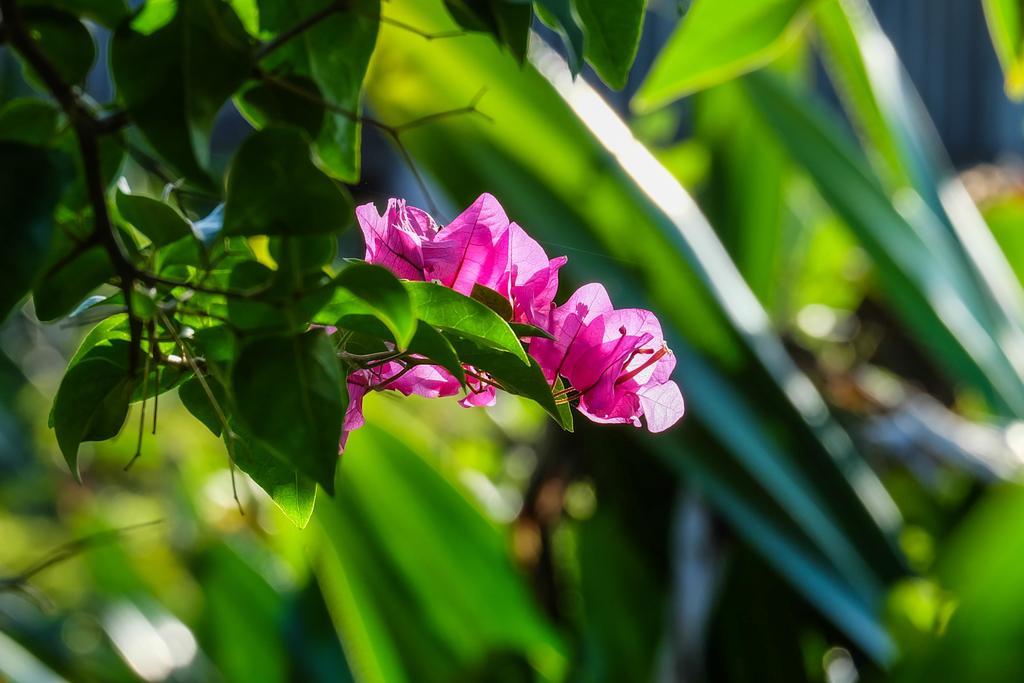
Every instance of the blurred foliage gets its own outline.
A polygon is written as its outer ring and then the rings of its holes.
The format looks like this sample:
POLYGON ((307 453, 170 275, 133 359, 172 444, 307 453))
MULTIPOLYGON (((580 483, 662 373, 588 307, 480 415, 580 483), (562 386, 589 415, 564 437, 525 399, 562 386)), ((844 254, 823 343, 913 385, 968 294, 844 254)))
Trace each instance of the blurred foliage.
MULTIPOLYGON (((1019 681, 1024 601, 1017 579, 1024 540, 1024 274, 1024 181, 1012 166, 954 170, 900 61, 865 0, 692 2, 645 74, 645 22, 665 22, 665 3, 550 0, 235 1, 0 0, 0 268, 0 538, 0 681, 73 681, 1019 681), (482 303, 346 262, 360 250, 344 229, 355 201, 410 193, 443 219, 486 190, 551 250, 570 254, 561 288, 602 280, 615 300, 657 311, 676 356, 689 414, 679 428, 658 437, 624 427, 572 424, 530 380, 514 330, 482 303), (339 463, 333 455, 347 398, 333 347, 309 323, 347 328, 367 344, 422 348, 418 330, 473 342, 521 391, 486 410, 464 411, 448 402, 369 395, 366 427, 353 434, 339 463), (608 106, 601 81, 633 98, 630 112, 608 106), (97 77, 116 85, 112 102, 93 100, 97 77), (190 364, 186 328, 205 365, 190 364)), ((1016 2, 982 2, 1010 97, 1021 92, 1021 15, 1016 2)))

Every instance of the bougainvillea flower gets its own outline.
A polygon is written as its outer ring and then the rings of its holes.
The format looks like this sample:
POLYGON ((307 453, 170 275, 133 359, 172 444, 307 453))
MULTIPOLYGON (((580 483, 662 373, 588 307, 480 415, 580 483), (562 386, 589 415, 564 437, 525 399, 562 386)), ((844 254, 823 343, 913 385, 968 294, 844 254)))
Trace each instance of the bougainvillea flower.
POLYGON ((391 198, 383 215, 378 214, 372 202, 357 207, 356 214, 366 244, 365 261, 387 267, 398 277, 411 280, 424 280, 423 243, 432 241, 439 227, 427 213, 415 207, 408 206, 404 200, 391 198))
POLYGON ((436 281, 468 296, 477 285, 493 289, 509 300, 513 307, 513 320, 542 326, 546 322, 558 285, 557 271, 566 261, 565 256, 549 259, 543 248, 518 225, 510 221, 497 199, 485 193, 443 229, 427 213, 399 199, 390 199, 384 214, 380 216, 372 203, 358 207, 356 213, 366 244, 365 260, 385 267, 403 279, 436 281))
POLYGON ((485 193, 450 223, 438 231, 433 239, 423 244, 423 260, 426 279, 436 281, 465 295, 471 295, 474 285, 480 285, 495 290, 506 276, 509 265, 509 220, 499 202, 491 195, 485 193))
POLYGON ((595 422, 641 424, 640 417, 645 415, 649 431, 659 432, 668 428, 682 416, 684 408, 682 397, 677 385, 669 379, 676 360, 665 343, 660 325, 652 312, 640 309, 613 309, 605 289, 599 283, 582 287, 562 306, 553 311, 548 329, 555 336, 555 340, 538 339, 531 343, 530 351, 551 381, 560 376, 565 378, 571 387, 564 396, 579 399, 578 410, 595 422))
MULTIPOLYGON (((670 378, 676 362, 664 339, 660 325, 650 310, 614 308, 603 286, 595 283, 579 288, 563 306, 554 306, 559 270, 566 262, 564 255, 550 260, 542 247, 517 224, 510 221, 498 200, 485 193, 443 229, 425 212, 393 198, 382 216, 371 203, 359 207, 356 212, 366 243, 366 260, 386 267, 401 279, 434 281, 470 297, 477 285, 493 290, 512 303, 512 321, 534 324, 552 333, 555 339, 532 338, 528 351, 537 361, 552 387, 560 377, 568 384, 556 398, 577 403, 578 410, 594 422, 642 425, 641 417, 651 432, 660 432, 674 424, 683 414, 684 404, 679 388, 670 378)), ((427 364, 417 357, 414 363, 391 361, 351 373, 348 381, 350 402, 345 418, 342 447, 350 431, 363 425, 362 398, 370 390, 390 390, 432 398, 457 395, 463 389, 455 377, 441 366, 427 364)), ((466 407, 494 405, 496 388, 467 367, 469 390, 459 403, 466 407)))
MULTIPOLYGON (((344 418, 340 450, 344 450, 350 432, 364 425, 365 421, 362 411, 363 397, 370 391, 395 390, 406 396, 417 395, 426 398, 439 398, 458 395, 462 388, 456 378, 449 372, 440 366, 428 364, 417 364, 406 368, 398 362, 386 362, 371 368, 358 370, 350 374, 347 381, 349 402, 344 418)), ((495 387, 472 381, 467 395, 458 402, 464 407, 480 407, 494 405, 496 398, 495 387)))
POLYGON ((550 260, 543 248, 516 223, 511 223, 508 230, 509 238, 509 263, 496 289, 513 303, 513 321, 528 323, 542 327, 546 325, 558 286, 558 270, 568 261, 564 255, 550 260))

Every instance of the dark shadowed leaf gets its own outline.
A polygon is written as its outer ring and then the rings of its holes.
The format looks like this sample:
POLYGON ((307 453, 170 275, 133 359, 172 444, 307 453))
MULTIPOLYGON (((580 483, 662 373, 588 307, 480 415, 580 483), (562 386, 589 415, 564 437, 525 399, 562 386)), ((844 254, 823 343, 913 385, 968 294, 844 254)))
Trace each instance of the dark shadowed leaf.
POLYGON ((65 11, 74 15, 90 19, 112 29, 117 27, 123 19, 127 18, 129 14, 129 8, 124 0, 22 0, 21 4, 26 7, 49 7, 65 11))
POLYGON ((224 235, 297 235, 338 232, 351 222, 352 204, 346 192, 316 167, 311 159, 309 145, 300 130, 292 127, 270 127, 253 134, 236 153, 228 178, 224 225, 224 235))
MULTIPOLYGON (((182 383, 178 390, 179 399, 184 407, 216 436, 220 436, 223 431, 223 424, 219 413, 211 401, 203 384, 198 378, 194 377, 182 383)), ((207 387, 223 411, 227 405, 227 396, 223 386, 212 377, 208 376, 205 379, 207 387)))
MULTIPOLYGON (((358 118, 360 108, 362 84, 376 40, 380 10, 380 0, 355 0, 339 7, 338 11, 261 60, 261 66, 273 74, 274 81, 296 82, 297 77, 307 77, 317 84, 320 93, 300 91, 308 100, 319 96, 338 109, 329 112, 315 142, 316 152, 325 170, 333 176, 347 182, 359 180, 361 123, 358 118)), ((329 7, 333 0, 260 0, 260 22, 263 29, 276 33, 290 29, 304 17, 309 17, 329 7)))
POLYGON ((317 138, 324 125, 326 110, 317 100, 322 99, 318 86, 312 79, 304 76, 281 77, 288 87, 265 82, 257 83, 243 91, 238 97, 240 111, 258 128, 273 124, 293 125, 303 130, 313 139, 317 138), (309 96, 298 95, 296 91, 309 92, 309 96))
POLYGON ((586 35, 586 58, 605 82, 613 88, 622 89, 625 85, 638 48, 647 0, 618 0, 612 3, 605 0, 575 0, 575 7, 583 24, 586 35))
POLYGON ((510 326, 514 333, 520 338, 540 337, 552 340, 556 338, 550 333, 537 326, 525 323, 509 322, 510 326))
POLYGON ((296 336, 274 336, 258 340, 243 348, 232 370, 232 386, 237 414, 246 430, 254 435, 281 462, 292 466, 324 487, 329 493, 333 492, 334 472, 337 463, 342 420, 347 401, 344 391, 344 380, 332 343, 323 331, 316 330, 296 336))
MULTIPOLYGON (((570 68, 573 74, 577 75, 582 70, 584 57, 585 41, 584 33, 577 21, 573 8, 572 0, 536 0, 535 6, 539 16, 548 24, 558 31, 566 48, 570 68)), ((513 0, 519 2, 523 0, 513 0)))
POLYGON ((105 250, 101 246, 92 247, 64 261, 65 256, 70 256, 75 248, 73 244, 67 244, 56 258, 52 258, 35 287, 33 294, 37 317, 43 321, 52 321, 68 313, 94 290, 114 275, 113 267, 105 250))
POLYGON ((458 24, 467 30, 491 33, 499 43, 508 48, 520 63, 525 59, 533 13, 530 4, 517 4, 503 0, 445 0, 445 6, 458 24))
MULTIPOLYGON (((248 435, 237 423, 233 423, 236 437, 233 441, 231 454, 236 465, 269 495, 274 502, 293 523, 300 528, 305 528, 311 516, 315 505, 316 484, 313 480, 299 472, 296 466, 283 462, 261 441, 248 435)), ((232 438, 225 435, 225 440, 232 438)))
MULTIPOLYGON (((96 58, 96 49, 90 33, 78 18, 65 12, 45 7, 28 8, 23 12, 26 25, 42 51, 53 65, 63 81, 70 84, 79 84, 83 82, 96 58)), ((41 80, 26 63, 26 74, 30 79, 39 83, 45 91, 41 80)))
POLYGON ((32 287, 47 257, 54 227, 53 213, 70 173, 70 159, 58 153, 21 144, 0 142, 0 213, 0 239, 4 247, 0 250, 0 269, 4 274, 4 285, 0 289, 0 322, 4 319, 12 308, 32 287))
POLYGON ((224 103, 248 76, 251 65, 251 47, 250 40, 232 9, 220 0, 179 0, 173 20, 148 35, 138 32, 126 23, 115 33, 111 46, 111 68, 118 92, 133 121, 156 151, 192 182, 211 185, 206 168, 209 160, 209 142, 215 117, 224 103))
POLYGON ((276 263, 279 271, 289 277, 300 278, 304 273, 319 272, 333 261, 337 251, 337 238, 333 235, 315 235, 296 237, 274 237, 269 240, 269 253, 276 263))
POLYGON ((513 315, 513 309, 510 301, 494 290, 479 284, 474 284, 470 297, 484 304, 504 320, 510 321, 513 315))
POLYGON ((192 235, 191 229, 187 221, 169 205, 159 200, 141 195, 132 195, 118 191, 116 197, 116 205, 122 217, 152 241, 153 245, 157 247, 163 246, 192 235))
POLYGON ((129 342, 114 339, 106 344, 98 345, 86 352, 67 372, 62 380, 53 404, 53 420, 58 444, 73 474, 78 478, 78 450, 81 442, 105 440, 117 435, 126 418, 135 382, 127 371, 129 342))
POLYGON ((24 98, 12 100, 0 107, 0 141, 42 146, 48 146, 55 136, 59 115, 57 108, 49 102, 35 99, 24 98))

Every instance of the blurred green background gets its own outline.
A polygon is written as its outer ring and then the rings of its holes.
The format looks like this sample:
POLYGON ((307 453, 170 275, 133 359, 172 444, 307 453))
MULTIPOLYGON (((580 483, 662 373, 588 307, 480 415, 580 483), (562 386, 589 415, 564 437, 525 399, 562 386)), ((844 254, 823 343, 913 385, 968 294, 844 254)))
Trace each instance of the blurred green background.
MULTIPOLYGON (((618 305, 656 310, 675 354, 688 412, 681 425, 665 435, 578 422, 575 434, 557 433, 538 408, 510 397, 489 410, 463 410, 453 403, 374 394, 367 399, 367 426, 353 434, 342 460, 336 497, 321 495, 310 527, 299 531, 240 473, 238 511, 223 445, 180 407, 173 393, 160 397, 158 429, 129 473, 137 432, 82 447, 82 486, 68 474, 45 416, 68 358, 86 327, 38 324, 29 305, 0 326, 0 578, 0 644, 0 681, 821 681, 1024 681, 1024 492, 1019 485, 1024 459, 1024 191, 1022 111, 1007 98, 1019 94, 1020 17, 999 20, 1002 2, 878 2, 845 1, 774 1, 649 3, 636 65, 615 94, 589 68, 575 82, 567 73, 555 32, 536 22, 529 63, 521 66, 482 32, 430 40, 407 29, 442 35, 456 26, 440 1, 389 1, 366 85, 366 106, 381 121, 398 122, 464 105, 485 87, 480 116, 445 117, 402 136, 445 220, 487 190, 553 254, 569 255, 561 289, 601 280, 618 305), (60 559, 23 583, 14 579, 55 551, 60 559), (919 93, 900 56, 924 83, 919 93)), ((394 147, 367 130, 358 200, 404 195, 423 206, 427 201, 394 147)), ((235 112, 224 111, 214 152, 228 156, 246 129, 235 112)), ((22 89, 17 69, 1 46, 3 92, 22 89)), ((102 57, 90 77, 90 89, 110 90, 102 57)), ((352 231, 342 241, 340 256, 362 255, 352 231)))

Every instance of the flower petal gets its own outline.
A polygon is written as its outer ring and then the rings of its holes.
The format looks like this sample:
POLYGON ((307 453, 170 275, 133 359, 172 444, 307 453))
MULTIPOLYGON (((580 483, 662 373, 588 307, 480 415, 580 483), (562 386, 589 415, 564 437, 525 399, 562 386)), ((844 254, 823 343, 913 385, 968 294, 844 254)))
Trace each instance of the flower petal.
POLYGON ((470 295, 475 283, 496 290, 507 267, 509 256, 509 222, 506 214, 496 199, 491 194, 483 194, 469 207, 449 224, 438 232, 433 240, 424 244, 424 268, 428 279, 437 281, 465 295, 470 295))
POLYGON ((684 399, 678 386, 673 380, 657 386, 643 389, 639 394, 640 402, 647 424, 648 430, 653 433, 662 432, 676 423, 684 415, 684 399))

